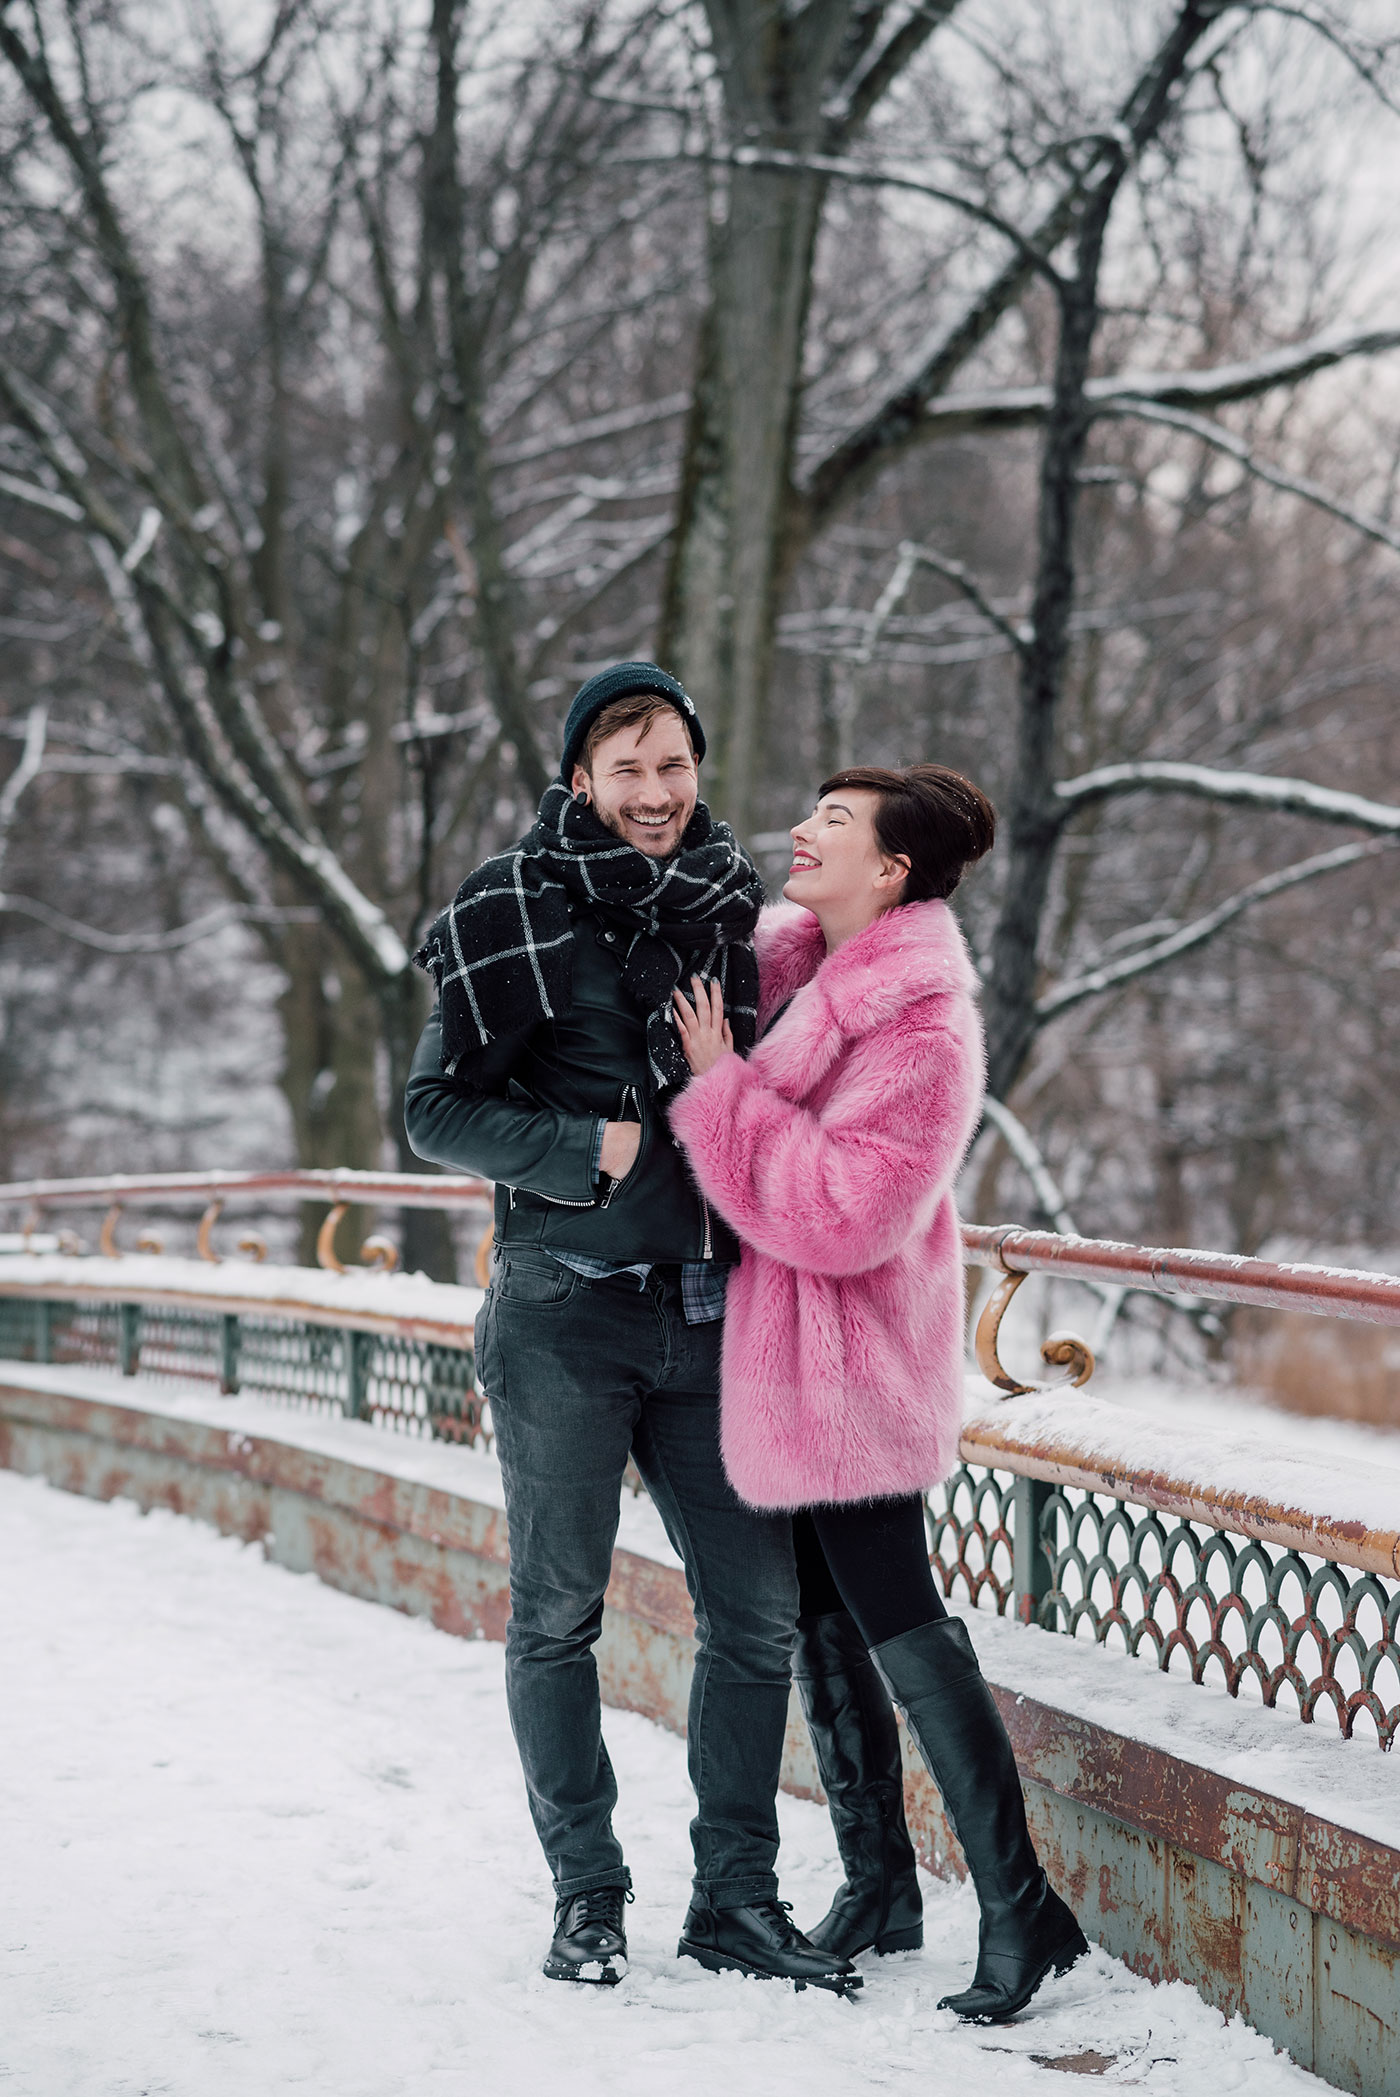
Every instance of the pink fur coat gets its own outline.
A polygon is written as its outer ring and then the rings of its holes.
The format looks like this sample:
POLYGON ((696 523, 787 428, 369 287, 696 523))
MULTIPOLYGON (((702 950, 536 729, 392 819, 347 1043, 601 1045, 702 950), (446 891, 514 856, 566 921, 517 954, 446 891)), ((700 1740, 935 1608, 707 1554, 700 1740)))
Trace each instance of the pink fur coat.
POLYGON ((985 1066, 973 968, 956 920, 945 901, 930 900, 891 909, 828 957, 816 917, 793 904, 767 909, 759 921, 760 1027, 790 998, 792 1003, 745 1061, 730 1053, 678 1095, 669 1115, 701 1189, 743 1241, 742 1260, 729 1285, 723 1350, 722 1443, 726 1469, 741 1498, 759 1508, 786 1508, 859 1500, 922 1489, 945 1476, 955 1460, 962 1406, 963 1266, 951 1186, 979 1116, 985 1066))

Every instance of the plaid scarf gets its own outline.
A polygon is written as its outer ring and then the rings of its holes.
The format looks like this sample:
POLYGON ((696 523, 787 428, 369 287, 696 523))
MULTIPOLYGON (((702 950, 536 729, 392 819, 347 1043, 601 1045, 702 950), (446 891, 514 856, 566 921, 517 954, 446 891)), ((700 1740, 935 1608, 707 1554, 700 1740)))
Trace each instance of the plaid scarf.
POLYGON ((488 860, 464 881, 451 905, 436 919, 414 961, 435 977, 440 998, 444 1070, 452 1075, 462 1057, 495 1038, 568 1013, 572 995, 573 932, 569 903, 583 906, 623 936, 623 985, 646 1017, 646 1042, 652 1086, 657 1093, 682 1085, 689 1074, 673 1020, 672 993, 684 975, 720 982, 736 1048, 746 1054, 755 1038, 758 979, 752 936, 764 893, 758 872, 729 829, 698 802, 675 856, 654 861, 605 827, 591 807, 558 781, 545 790, 534 827, 515 847, 488 860))

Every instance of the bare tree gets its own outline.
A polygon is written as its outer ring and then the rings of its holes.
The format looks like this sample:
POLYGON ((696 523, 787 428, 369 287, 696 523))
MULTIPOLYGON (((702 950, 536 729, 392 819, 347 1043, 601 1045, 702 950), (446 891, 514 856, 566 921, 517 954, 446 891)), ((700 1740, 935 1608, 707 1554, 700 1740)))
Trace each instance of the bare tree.
MULTIPOLYGON (((21 100, 11 206, 41 264, 40 281, 16 286, 18 325, 0 359, 0 395, 30 464, 5 482, 10 501, 82 532, 146 688, 142 704, 151 762, 171 764, 229 899, 284 969, 285 1088, 304 1161, 377 1163, 385 1109, 408 1163, 397 1107, 426 989, 409 964, 412 936, 470 830, 473 798, 496 777, 534 801, 549 775, 525 692, 542 667, 530 658, 529 560, 596 509, 633 499, 632 483, 560 496, 544 449, 517 446, 516 469, 532 461, 538 494, 519 479, 502 509, 492 448, 558 401, 591 331, 586 273, 625 275, 607 246, 627 222, 617 191, 582 195, 588 175, 627 120, 589 93, 598 77, 625 78, 650 22, 581 4, 514 64, 468 26, 465 0, 436 0, 420 52, 411 21, 323 17, 302 0, 278 10, 253 48, 220 15, 199 15, 164 79, 221 125, 242 189, 254 267, 246 303, 201 283, 207 327, 189 332, 190 286, 175 287, 128 200, 134 118, 105 18, 79 10, 0 22, 0 50, 21 100), (445 713, 424 693, 423 674, 459 653, 480 697, 445 713), (57 290, 75 318, 44 355, 37 305, 57 290), (318 64, 333 36, 359 87, 348 105, 318 64), (349 443, 341 462, 307 445, 307 423, 327 419, 349 443), (73 202, 46 212, 40 193, 57 173, 73 202), (347 417, 337 352, 364 404, 347 417), (208 334, 222 322, 238 349, 233 359, 208 334), (507 512, 537 520, 512 538, 507 512)), ((413 1217, 411 1258, 442 1268, 441 1221, 413 1217)), ((562 638, 577 610, 566 585, 551 592, 551 636, 562 638)), ((594 565, 575 600, 594 602, 613 577, 594 565)))
MULTIPOLYGON (((1347 1011, 1349 1131, 1387 1051, 1385 988, 1345 1006, 1323 894, 1353 899, 1385 879, 1395 822, 1376 757, 1350 764, 1324 724, 1380 714, 1394 634, 1385 574, 1396 553, 1392 416, 1378 398, 1366 437, 1326 435, 1339 374, 1396 348, 1400 315, 1371 316, 1321 259, 1331 192, 1278 112, 1304 52, 1338 107, 1384 109, 1396 52, 1331 11, 1222 0, 1127 11, 1090 70, 1056 17, 1003 0, 818 0, 799 8, 579 0, 529 26, 463 0, 294 1, 263 18, 201 6, 151 51, 135 10, 38 0, 0 15, 1 559, 18 582, 0 631, 25 699, 4 727, 20 760, 38 703, 49 707, 40 764, 6 794, 14 843, 4 909, 104 969, 236 949, 279 968, 284 1098, 305 1161, 377 1163, 422 1007, 408 951, 467 864, 519 827, 550 769, 553 731, 572 685, 600 661, 654 645, 691 679, 714 726, 721 802, 753 834, 830 762, 860 754, 959 754, 997 792, 1005 846, 966 900, 986 979, 995 1090, 1029 1124, 1074 1213, 1139 1214, 1146 1179, 1182 1219, 1207 1172, 1245 1235, 1265 1227, 1281 1177, 1223 1040, 1262 1058, 1257 1100, 1287 1098, 1290 1068, 1275 1047, 1280 925, 1296 923, 1310 1012, 1347 1011), (47 880, 28 842, 40 816, 102 805, 92 837, 153 865, 152 796, 179 803, 185 881, 108 890, 161 905, 116 920, 89 888, 47 880), (217 235, 146 206, 148 169, 171 188, 143 109, 148 87, 178 100, 217 235), (1187 965, 1215 1030, 1186 1057, 1166 1014, 1187 965), (1153 1097, 1095 1098, 1115 1040, 1153 1097), (1236 151, 1238 183, 1219 187, 1220 144, 1236 151)), ((1304 1151, 1370 1163, 1318 1110, 1304 1151)))

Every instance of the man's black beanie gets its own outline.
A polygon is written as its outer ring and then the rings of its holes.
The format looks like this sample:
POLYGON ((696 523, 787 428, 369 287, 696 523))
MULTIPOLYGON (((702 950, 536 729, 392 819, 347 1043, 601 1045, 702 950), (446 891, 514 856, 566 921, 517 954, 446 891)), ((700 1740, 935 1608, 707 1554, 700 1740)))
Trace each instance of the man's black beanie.
POLYGON ((698 761, 705 756, 706 740, 694 703, 678 681, 653 663, 627 660, 594 675, 581 686, 570 707, 565 726, 560 778, 568 785, 588 732, 600 712, 613 701, 634 693, 654 693, 669 702, 684 719, 698 761))

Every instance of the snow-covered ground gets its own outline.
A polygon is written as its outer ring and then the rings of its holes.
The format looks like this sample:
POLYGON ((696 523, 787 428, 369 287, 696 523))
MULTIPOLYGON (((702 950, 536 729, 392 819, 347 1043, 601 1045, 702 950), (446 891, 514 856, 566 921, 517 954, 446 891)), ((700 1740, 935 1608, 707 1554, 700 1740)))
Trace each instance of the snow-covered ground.
MULTIPOLYGON (((930 1941, 924 1955, 870 1963, 858 2003, 706 1974, 673 1956, 686 1899, 688 1798, 682 1743, 639 1717, 609 1712, 605 1722, 623 1793, 619 1820, 637 1885, 630 1980, 610 1995, 563 1988, 539 1975, 550 1905, 503 1706, 500 1647, 463 1642, 265 1563, 258 1552, 177 1517, 88 1502, 0 1471, 0 1813, 5 1831, 0 1887, 0 2092, 22 2097, 272 2097, 301 2089, 320 2097, 487 2097, 524 2090, 606 2097, 850 2097, 853 2092, 1040 2088, 1047 2068, 1071 2068, 1158 2092, 1269 2093, 1322 2088, 1241 2023, 1227 2024, 1182 1984, 1153 1989, 1098 1952, 1009 2028, 964 2029, 933 2005, 970 1966, 976 1910, 969 1892, 926 1881, 930 1941)), ((784 1798, 784 1891, 807 1920, 821 1911, 837 1873, 825 1813, 784 1798)))

